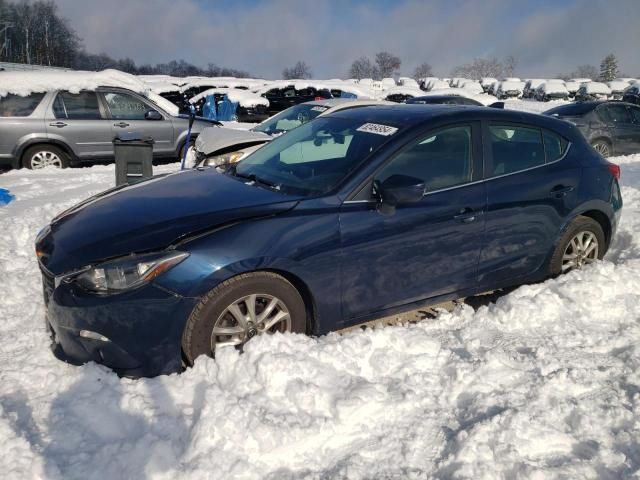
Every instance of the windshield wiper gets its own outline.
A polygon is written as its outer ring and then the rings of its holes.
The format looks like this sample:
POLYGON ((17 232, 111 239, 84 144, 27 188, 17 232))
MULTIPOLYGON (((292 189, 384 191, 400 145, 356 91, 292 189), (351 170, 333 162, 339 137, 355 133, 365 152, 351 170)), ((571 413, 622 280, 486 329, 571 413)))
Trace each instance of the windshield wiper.
POLYGON ((258 177, 254 174, 248 174, 238 173, 235 164, 229 171, 230 174, 236 177, 246 179, 256 184, 262 185, 274 190, 279 191, 281 187, 281 185, 262 179, 258 177))

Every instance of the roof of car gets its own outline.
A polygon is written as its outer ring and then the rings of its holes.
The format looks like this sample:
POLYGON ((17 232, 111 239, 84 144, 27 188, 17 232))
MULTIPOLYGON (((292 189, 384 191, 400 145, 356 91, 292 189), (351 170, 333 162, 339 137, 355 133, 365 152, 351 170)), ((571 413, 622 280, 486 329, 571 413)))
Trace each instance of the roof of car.
POLYGON ((576 115, 576 116, 583 115, 590 112, 598 106, 603 104, 630 105, 634 105, 627 102, 623 102, 619 100, 588 100, 590 101, 573 102, 555 107, 544 112, 545 115, 563 114, 567 116, 576 115))

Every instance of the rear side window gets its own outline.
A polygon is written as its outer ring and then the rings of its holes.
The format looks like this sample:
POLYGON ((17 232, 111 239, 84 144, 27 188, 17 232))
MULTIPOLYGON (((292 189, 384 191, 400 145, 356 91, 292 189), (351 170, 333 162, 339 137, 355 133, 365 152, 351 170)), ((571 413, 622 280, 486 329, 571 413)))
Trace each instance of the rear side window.
POLYGON ((497 176, 512 173, 545 164, 545 154, 541 131, 537 129, 517 126, 509 126, 491 125, 489 128, 493 162, 489 177, 497 176))
POLYGON ((91 120, 102 119, 96 92, 81 92, 77 94, 73 94, 68 92, 60 92, 57 96, 53 106, 54 114, 56 118, 65 119, 78 119, 91 120))
POLYGON ((615 123, 632 123, 630 113, 624 105, 608 105, 606 108, 602 109, 604 113, 605 118, 610 122, 615 123))
POLYGON ((633 119, 634 123, 639 124, 640 124, 640 107, 631 106, 629 107, 628 107, 633 119))
POLYGON ((37 106, 39 105, 45 94, 43 93, 33 93, 30 95, 25 97, 13 94, 9 94, 4 97, 0 97, 0 117, 25 117, 31 115, 37 106))
POLYGON ((557 160, 561 158, 565 153, 568 146, 567 140, 560 136, 552 132, 543 129, 543 135, 545 152, 546 156, 546 162, 549 163, 557 160))

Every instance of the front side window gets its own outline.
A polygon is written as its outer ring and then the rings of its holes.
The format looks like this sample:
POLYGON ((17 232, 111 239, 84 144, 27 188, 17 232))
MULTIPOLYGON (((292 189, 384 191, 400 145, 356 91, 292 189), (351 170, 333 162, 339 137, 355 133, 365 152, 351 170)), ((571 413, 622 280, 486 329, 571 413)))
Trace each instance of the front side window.
POLYGON ((350 174, 373 152, 399 131, 395 126, 368 123, 355 119, 336 118, 328 116, 306 123, 275 139, 244 159, 233 168, 226 171, 229 175, 245 178, 271 187, 284 193, 315 195, 329 192, 337 186, 350 174))
POLYGON ((541 131, 537 129, 517 126, 511 126, 489 125, 490 142, 492 149, 492 168, 488 176, 492 177, 512 173, 545 164, 545 154, 541 131))
POLYGON ((145 120, 145 114, 150 108, 141 100, 131 95, 123 93, 117 93, 105 93, 104 95, 113 119, 132 120, 145 120))
POLYGON ((0 97, 0 117, 26 117, 30 115, 40 103, 45 94, 43 93, 32 93, 31 95, 25 96, 21 96, 13 94, 9 94, 3 97, 0 97))
POLYGON ((57 119, 72 119, 93 120, 102 119, 96 92, 82 92, 75 94, 68 92, 60 92, 57 96, 53 106, 54 114, 57 119))
POLYGON ((410 147, 399 154, 377 175, 377 179, 381 182, 394 175, 403 175, 412 177, 422 180, 425 184, 427 192, 451 187, 470 182, 472 177, 472 139, 470 126, 458 126, 429 134, 410 147))

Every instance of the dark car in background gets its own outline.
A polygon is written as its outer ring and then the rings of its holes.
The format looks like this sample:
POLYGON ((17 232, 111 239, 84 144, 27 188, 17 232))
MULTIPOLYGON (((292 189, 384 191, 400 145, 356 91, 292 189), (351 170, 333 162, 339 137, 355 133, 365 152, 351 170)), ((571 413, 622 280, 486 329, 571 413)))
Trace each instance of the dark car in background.
POLYGON ((576 126, 592 146, 605 157, 616 155, 622 155, 640 152, 640 106, 618 101, 587 101, 563 105, 547 110, 544 114, 570 122, 576 126))
POLYGON ((414 97, 406 100, 406 104, 437 104, 460 105, 480 106, 484 106, 481 102, 467 97, 456 95, 434 95, 430 96, 414 97))
POLYGON ((269 105, 265 111, 265 117, 260 120, 261 121, 294 105, 311 101, 318 100, 328 99, 333 97, 331 91, 327 89, 317 89, 311 86, 299 89, 292 85, 284 88, 273 88, 261 95, 269 101, 269 105))
POLYGON ((640 84, 634 84, 625 90, 622 97, 622 101, 633 104, 640 105, 640 84))
POLYGON ((104 192, 60 214, 36 238, 36 252, 42 273, 47 322, 56 356, 73 363, 100 362, 128 376, 167 374, 181 370, 202 355, 214 356, 221 347, 241 347, 254 336, 286 331, 318 335, 423 305, 544 279, 602 259, 615 233, 620 213, 619 169, 592 149, 572 124, 549 117, 499 109, 446 106, 408 106, 359 107, 321 116, 280 136, 235 165, 192 169, 104 192))

